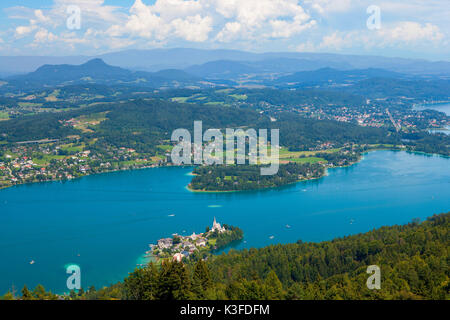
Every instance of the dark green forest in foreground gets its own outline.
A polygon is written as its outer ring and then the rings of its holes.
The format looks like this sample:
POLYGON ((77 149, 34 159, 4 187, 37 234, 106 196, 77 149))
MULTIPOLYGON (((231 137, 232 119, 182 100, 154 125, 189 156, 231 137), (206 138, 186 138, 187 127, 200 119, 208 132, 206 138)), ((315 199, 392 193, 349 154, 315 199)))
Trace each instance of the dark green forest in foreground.
POLYGON ((173 299, 309 299, 318 300, 329 299, 450 299, 449 269, 450 227, 450 213, 435 215, 423 222, 416 220, 408 224, 381 228, 369 232, 318 243, 305 243, 300 240, 296 243, 284 245, 279 244, 262 248, 238 251, 232 250, 217 256, 210 256, 207 260, 191 261, 186 264, 175 262, 166 262, 159 266, 153 264, 134 270, 123 282, 97 290, 92 287, 87 291, 72 292, 69 296, 61 297, 48 292, 40 285, 33 290, 24 287, 20 294, 7 293, 2 299, 56 299, 60 298, 85 300, 92 299, 129 299, 133 300, 158 299, 168 300, 173 299), (381 290, 369 290, 365 284, 369 276, 366 272, 368 265, 378 265, 381 270, 381 290))

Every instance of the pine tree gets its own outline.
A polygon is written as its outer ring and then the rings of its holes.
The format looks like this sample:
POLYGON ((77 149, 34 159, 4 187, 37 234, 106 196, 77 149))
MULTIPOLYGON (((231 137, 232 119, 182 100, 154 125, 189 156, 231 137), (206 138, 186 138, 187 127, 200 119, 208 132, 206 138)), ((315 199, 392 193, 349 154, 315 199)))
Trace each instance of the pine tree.
POLYGON ((39 300, 43 300, 47 298, 47 295, 44 287, 40 284, 38 284, 33 291, 33 294, 35 298, 39 300))
POLYGON ((192 283, 192 292, 200 299, 205 299, 206 297, 205 293, 208 289, 212 287, 212 283, 209 271, 206 264, 203 260, 199 260, 196 264, 194 270, 193 278, 192 283))
POLYGON ((152 262, 148 267, 144 268, 138 268, 125 279, 124 284, 126 295, 128 299, 135 300, 153 300, 157 292, 158 271, 152 262))
POLYGON ((284 298, 284 293, 283 289, 282 284, 276 274, 272 269, 267 276, 264 282, 265 289, 266 291, 266 298, 269 300, 280 300, 284 298))
POLYGON ((187 270, 183 263, 174 261, 172 262, 164 262, 161 267, 158 284, 158 299, 165 300, 182 300, 186 299, 191 298, 190 285, 189 275, 187 270))
POLYGON ((34 299, 32 294, 28 289, 26 285, 25 284, 22 290, 21 289, 22 296, 22 300, 32 300, 34 299))

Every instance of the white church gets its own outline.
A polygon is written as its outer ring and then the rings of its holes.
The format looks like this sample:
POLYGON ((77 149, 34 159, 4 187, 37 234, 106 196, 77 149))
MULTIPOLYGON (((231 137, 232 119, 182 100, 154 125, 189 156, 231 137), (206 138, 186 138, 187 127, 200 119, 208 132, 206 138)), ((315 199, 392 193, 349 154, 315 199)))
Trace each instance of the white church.
POLYGON ((217 230, 220 233, 222 233, 226 231, 226 229, 220 225, 220 224, 216 222, 216 218, 214 217, 213 225, 211 231, 214 232, 217 230))

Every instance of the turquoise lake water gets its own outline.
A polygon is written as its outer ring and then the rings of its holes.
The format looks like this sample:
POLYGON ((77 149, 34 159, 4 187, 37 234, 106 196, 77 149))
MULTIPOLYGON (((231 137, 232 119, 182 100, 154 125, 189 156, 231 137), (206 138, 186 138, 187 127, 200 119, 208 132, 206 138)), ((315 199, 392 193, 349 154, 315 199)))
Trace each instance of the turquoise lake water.
POLYGON ((190 192, 185 188, 191 178, 189 168, 160 168, 102 174, 63 183, 57 182, 23 185, 0 191, 0 293, 5 293, 12 285, 20 289, 25 283, 30 288, 39 283, 57 293, 67 291, 65 266, 72 263, 81 266, 83 288, 94 284, 97 288, 123 279, 140 261, 139 257, 158 239, 176 233, 203 232, 207 225, 211 225, 214 217, 222 223, 238 226, 244 230, 245 238, 237 247, 260 247, 276 243, 329 240, 335 237, 363 232, 385 225, 404 224, 418 217, 423 219, 435 213, 447 212, 450 208, 450 159, 444 157, 388 151, 379 151, 366 154, 361 162, 351 167, 331 169, 328 176, 318 180, 299 183, 278 189, 257 192, 212 194, 190 192))

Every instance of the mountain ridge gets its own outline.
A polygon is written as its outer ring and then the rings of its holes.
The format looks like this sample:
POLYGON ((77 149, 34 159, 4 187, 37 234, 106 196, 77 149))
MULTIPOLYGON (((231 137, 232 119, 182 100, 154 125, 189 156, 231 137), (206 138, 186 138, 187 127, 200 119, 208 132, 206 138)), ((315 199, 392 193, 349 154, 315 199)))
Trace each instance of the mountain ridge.
POLYGON ((94 58, 82 64, 77 65, 63 64, 58 65, 46 64, 27 74, 9 77, 5 79, 11 84, 18 86, 24 85, 33 86, 48 86, 83 83, 90 82, 105 84, 132 83, 146 82, 150 86, 161 86, 171 81, 192 83, 200 80, 194 76, 192 76, 181 70, 163 70, 153 73, 142 71, 133 71, 116 66, 112 66, 106 63, 101 58, 94 58))
POLYGON ((420 59, 399 58, 369 55, 349 55, 329 53, 276 52, 257 53, 235 50, 215 50, 184 48, 172 48, 168 49, 128 50, 108 53, 92 56, 0 56, 0 74, 18 74, 31 72, 45 64, 79 64, 84 63, 94 58, 100 58, 107 63, 132 70, 139 70, 155 72, 164 69, 185 69, 194 65, 198 65, 217 60, 226 60, 256 62, 274 59, 298 59, 308 60, 312 63, 322 64, 323 67, 328 66, 336 68, 341 66, 347 69, 367 68, 374 67, 402 73, 446 75, 450 74, 450 61, 431 61, 420 59))

